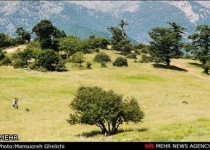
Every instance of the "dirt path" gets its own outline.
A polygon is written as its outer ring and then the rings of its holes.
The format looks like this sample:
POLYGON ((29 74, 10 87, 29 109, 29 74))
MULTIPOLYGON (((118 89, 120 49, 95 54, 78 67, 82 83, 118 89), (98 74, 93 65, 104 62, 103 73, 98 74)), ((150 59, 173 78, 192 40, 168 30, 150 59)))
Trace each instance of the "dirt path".
POLYGON ((175 62, 177 61, 172 61, 172 65, 176 66, 180 68, 182 68, 188 71, 187 72, 187 73, 196 77, 203 80, 209 82, 210 84, 210 76, 205 75, 203 74, 202 76, 202 69, 192 68, 194 67, 189 67, 190 63, 189 65, 189 62, 196 63, 194 62, 198 63, 198 62, 191 60, 187 62, 186 61, 182 61, 178 60, 180 61, 175 62))
POLYGON ((19 46, 5 49, 4 51, 8 52, 6 53, 11 53, 17 51, 18 49, 22 50, 26 48, 26 45, 21 45, 19 46))

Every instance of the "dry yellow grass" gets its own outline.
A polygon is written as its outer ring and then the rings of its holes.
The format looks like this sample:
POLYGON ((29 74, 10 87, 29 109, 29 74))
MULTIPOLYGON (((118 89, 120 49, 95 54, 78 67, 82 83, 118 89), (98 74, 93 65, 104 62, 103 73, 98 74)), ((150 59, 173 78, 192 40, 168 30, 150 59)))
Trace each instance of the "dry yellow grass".
POLYGON ((8 53, 12 53, 18 50, 22 50, 26 48, 26 45, 21 45, 19 46, 13 47, 5 49, 4 51, 6 51, 8 53))
MULTIPOLYGON (((202 69, 188 63, 197 61, 180 59, 171 61, 172 65, 187 69, 188 71, 182 71, 159 68, 155 68, 149 63, 136 63, 132 60, 128 60, 128 67, 124 67, 120 68, 112 66, 112 63, 108 63, 106 68, 101 68, 99 64, 93 62, 92 59, 95 54, 89 54, 84 57, 86 57, 86 61, 91 61, 93 69, 79 69, 71 64, 67 64, 69 72, 48 72, 46 73, 21 69, 15 69, 10 66, 0 66, 0 73, 0 134, 5 133, 9 133, 18 134, 20 141, 210 141, 209 125, 210 121, 210 114, 209 109, 210 103, 210 90, 209 76, 202 74, 202 69), (137 124, 131 123, 127 125, 121 125, 120 128, 121 133, 109 137, 105 137, 99 134, 94 134, 101 130, 95 126, 81 125, 70 126, 66 121, 71 111, 68 106, 73 97, 77 89, 80 85, 91 86, 99 86, 107 90, 111 89, 120 94, 123 94, 125 99, 128 96, 133 96, 137 98, 141 107, 145 114, 143 122, 137 124), (12 109, 12 99, 18 96, 20 109, 16 110, 12 109), (183 104, 182 101, 187 101, 188 104, 183 104)), ((119 55, 112 51, 104 51, 111 57, 112 61, 119 55)))

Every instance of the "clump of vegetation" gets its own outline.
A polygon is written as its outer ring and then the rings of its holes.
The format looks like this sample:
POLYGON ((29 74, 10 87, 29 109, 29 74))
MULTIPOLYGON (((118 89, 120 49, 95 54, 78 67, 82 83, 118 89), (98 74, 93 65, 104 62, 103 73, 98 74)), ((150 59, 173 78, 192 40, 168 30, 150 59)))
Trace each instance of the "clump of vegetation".
POLYGON ((142 58, 138 61, 141 63, 146 63, 151 62, 151 59, 153 59, 149 56, 145 54, 142 54, 141 57, 142 58))
POLYGON ((79 64, 79 67, 82 67, 82 63, 84 62, 84 53, 81 52, 77 52, 73 55, 72 56, 71 62, 79 64))
POLYGON ((31 110, 29 108, 25 108, 25 111, 28 112, 31 110))
POLYGON ((96 62, 100 63, 104 62, 107 63, 105 62, 110 62, 111 60, 109 56, 104 52, 99 52, 101 53, 96 54, 93 60, 96 62))
POLYGON ((6 51, 5 53, 1 48, 0 50, 0 65, 6 65, 11 64, 11 61, 10 58, 6 55, 6 51))
POLYGON ((2 49, 0 49, 0 61, 4 59, 5 57, 5 51, 4 53, 2 49))
POLYGON ((0 61, 0 65, 11 65, 12 63, 12 62, 9 57, 10 56, 5 56, 5 58, 0 61))
POLYGON ((132 59, 137 59, 137 55, 135 53, 131 53, 127 55, 127 58, 132 59))
POLYGON ((203 65, 204 71, 203 72, 207 74, 209 74, 210 66, 210 61, 207 61, 205 65, 203 65))
POLYGON ((149 54, 149 45, 148 45, 141 43, 137 43, 139 44, 135 44, 133 47, 133 51, 134 49, 135 54, 139 55, 144 54, 149 54))
POLYGON ((106 68, 107 66, 105 62, 101 62, 101 66, 102 68, 106 68))
POLYGON ((112 90, 106 91, 99 87, 88 87, 82 86, 78 88, 78 89, 73 100, 70 104, 70 107, 76 112, 70 114, 70 118, 66 120, 72 125, 81 123, 85 124, 94 125, 98 126, 101 130, 102 134, 109 135, 116 134, 118 131, 119 126, 125 122, 135 122, 135 123, 139 122, 143 119, 144 115, 144 114, 141 110, 139 105, 136 99, 132 97, 133 98, 128 98, 124 100, 123 101, 122 95, 117 94, 113 91, 112 90))
POLYGON ((127 59, 126 59, 122 57, 117 57, 115 61, 113 62, 113 66, 121 67, 124 66, 128 66, 128 64, 127 59))
POLYGON ((49 71, 55 71, 56 69, 56 67, 59 61, 59 57, 58 54, 57 54, 52 50, 44 50, 40 52, 36 61, 36 65, 39 67, 41 67, 49 71))
POLYGON ((88 69, 92 69, 91 66, 92 64, 90 62, 86 62, 86 68, 88 69))
POLYGON ((12 62, 14 63, 12 63, 14 68, 26 68, 27 67, 27 63, 23 60, 19 58, 16 59, 12 62))

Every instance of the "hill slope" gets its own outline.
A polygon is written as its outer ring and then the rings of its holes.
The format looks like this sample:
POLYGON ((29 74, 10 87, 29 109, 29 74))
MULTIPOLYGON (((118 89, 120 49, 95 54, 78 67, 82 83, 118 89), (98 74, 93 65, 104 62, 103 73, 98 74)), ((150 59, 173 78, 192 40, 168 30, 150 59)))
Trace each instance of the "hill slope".
MULTIPOLYGON (((79 69, 75 66, 69 63, 67 66, 69 70, 68 72, 46 72, 48 73, 19 69, 15 69, 9 66, 0 66, 0 104, 0 133, 18 134, 20 141, 210 141, 209 130, 210 116, 209 109, 210 85, 208 81, 210 76, 202 74, 202 68, 196 67, 197 62, 193 60, 176 59, 171 61, 172 65, 176 66, 174 70, 159 68, 155 68, 149 63, 136 63, 132 60, 128 60, 128 67, 119 68, 112 66, 112 63, 108 63, 106 68, 101 68, 99 64, 92 61, 95 53, 85 55, 87 61, 92 63, 92 69, 79 69), (106 137, 99 134, 99 130, 96 126, 80 125, 70 126, 66 120, 69 116, 70 110, 69 105, 77 89, 80 85, 91 86, 99 86, 107 90, 111 89, 117 93, 122 94, 124 98, 132 96, 136 98, 145 114, 143 122, 136 124, 132 123, 121 125, 119 134, 106 137), (12 100, 15 96, 19 98, 19 110, 12 109, 12 100), (184 100, 188 103, 183 103, 184 100)), ((112 61, 119 56, 115 51, 104 51, 110 56, 112 61)))

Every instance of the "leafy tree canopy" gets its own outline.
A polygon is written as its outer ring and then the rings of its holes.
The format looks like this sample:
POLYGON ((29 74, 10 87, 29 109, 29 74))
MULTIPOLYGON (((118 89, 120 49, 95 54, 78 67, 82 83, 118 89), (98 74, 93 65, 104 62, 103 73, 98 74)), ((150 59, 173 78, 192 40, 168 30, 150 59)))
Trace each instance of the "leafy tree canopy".
POLYGON ((71 114, 70 113, 70 117, 67 121, 71 124, 83 123, 84 124, 94 125, 98 126, 101 130, 103 135, 104 134, 108 134, 109 135, 117 133, 119 126, 124 122, 135 122, 135 123, 139 122, 143 119, 144 115, 145 114, 141 111, 137 101, 135 98, 129 98, 125 100, 122 99, 122 95, 117 94, 113 91, 112 90, 106 91, 99 87, 88 87, 82 86, 80 87, 79 87, 72 102, 71 101, 70 106, 75 112, 71 114))
POLYGON ((169 67, 170 65, 170 59, 173 58, 179 58, 181 57, 183 53, 182 53, 181 49, 184 45, 181 40, 182 40, 183 32, 186 29, 174 22, 169 22, 167 23, 171 26, 170 28, 158 27, 153 28, 152 30, 148 32, 153 41, 150 42, 150 48, 152 57, 157 58, 161 61, 167 62, 166 63, 169 67))
POLYGON ((132 46, 131 41, 127 39, 127 35, 124 30, 124 26, 129 24, 127 23, 123 20, 121 20, 119 24, 120 27, 107 27, 108 31, 110 31, 111 35, 111 43, 113 47, 113 49, 117 50, 122 52, 123 55, 130 53, 131 49, 132 51, 132 46))

